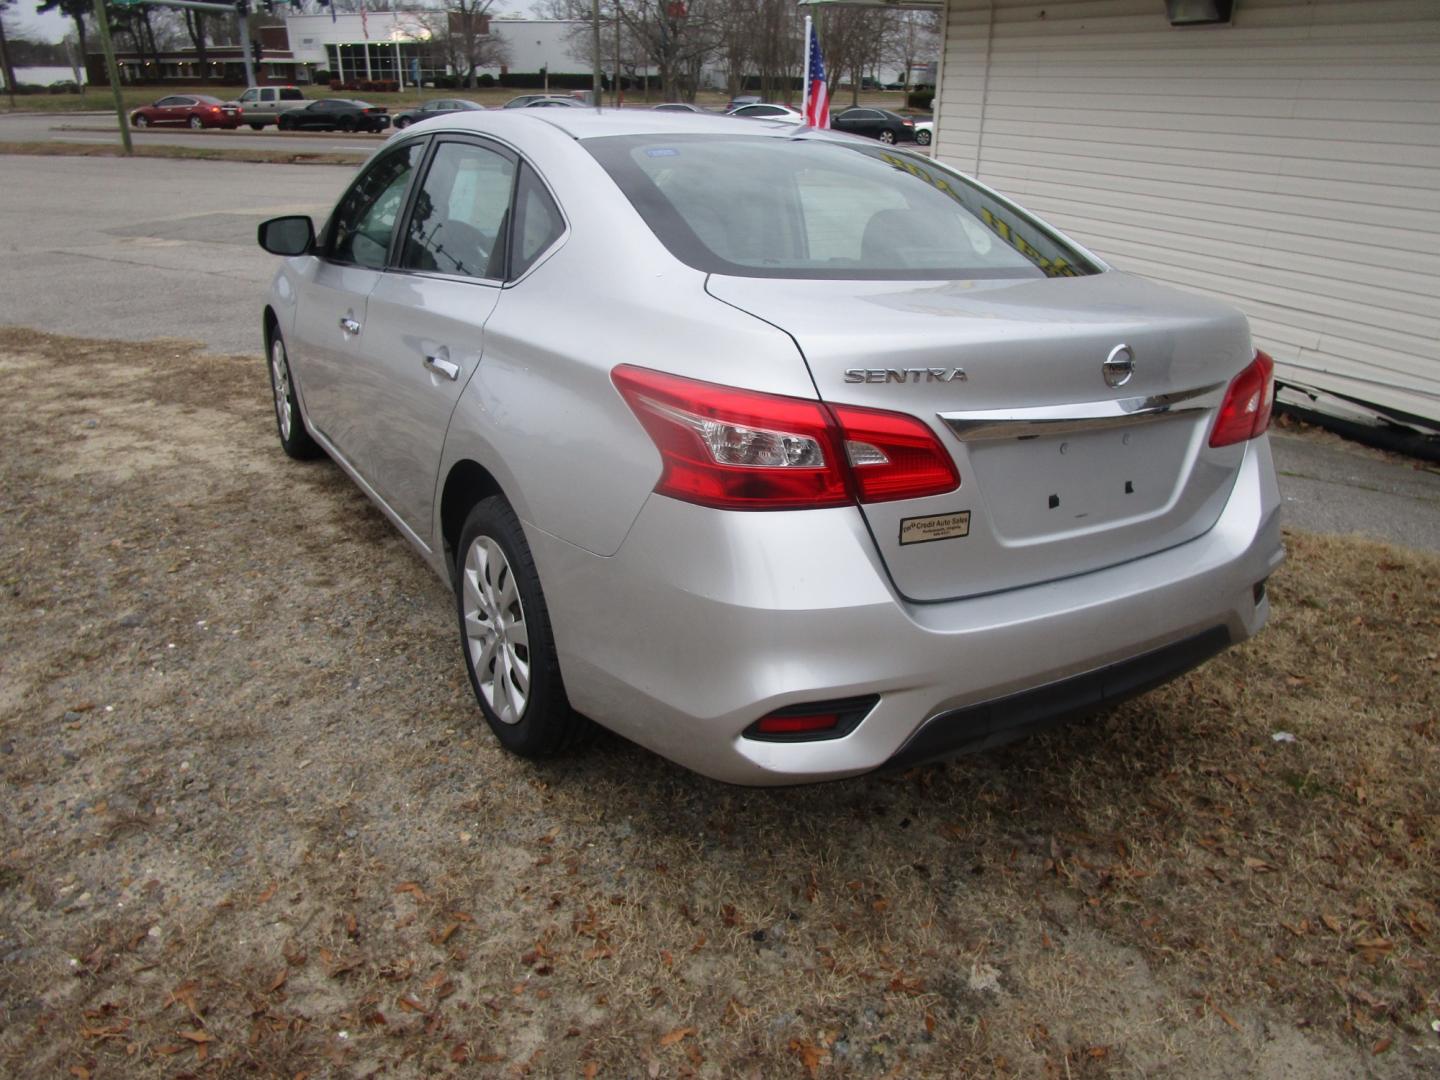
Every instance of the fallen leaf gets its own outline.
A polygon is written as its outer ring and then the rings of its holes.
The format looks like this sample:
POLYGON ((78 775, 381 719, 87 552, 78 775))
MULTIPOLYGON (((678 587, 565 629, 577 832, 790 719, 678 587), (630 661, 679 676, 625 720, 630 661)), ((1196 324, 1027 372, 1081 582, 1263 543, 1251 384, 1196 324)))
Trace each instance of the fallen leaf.
POLYGON ((803 1065, 812 1077, 818 1076, 819 1069, 823 1056, 821 1048, 806 1040, 792 1039, 789 1044, 789 1049, 799 1056, 803 1065))
POLYGON ((1321 919, 1325 926, 1334 933, 1338 934, 1342 932, 1342 925, 1338 917, 1332 914, 1326 913, 1321 915, 1321 919))
POLYGON ((659 1041, 659 1046, 663 1048, 671 1046, 681 1041, 687 1037, 697 1034, 697 1029, 693 1027, 681 1027, 672 1030, 662 1035, 659 1041))
POLYGON ((1210 1006, 1225 1023, 1237 1032, 1241 1032, 1242 1030, 1239 1024, 1221 1007, 1207 994, 1205 1000, 1206 1004, 1210 1006))
POLYGON ((278 882, 272 882, 267 888, 257 895, 256 902, 262 904, 269 902, 275 895, 278 889, 278 882))
POLYGON ((432 943, 438 945, 444 945, 455 933, 460 927, 461 923, 457 921, 451 923, 446 927, 432 936, 432 943))
POLYGON ((1257 858, 1246 856, 1243 861, 1246 868, 1256 873, 1265 873, 1274 871, 1275 867, 1267 862, 1257 858))
POLYGON ((1391 1047, 1393 1040, 1389 1037, 1385 1037, 1374 1044, 1371 1049, 1372 1055, 1377 1056, 1385 1052, 1391 1047))
POLYGON ((288 977, 288 968, 282 968, 267 987, 267 992, 273 993, 282 987, 285 983, 288 977))
POLYGON ((70 1074, 82 1080, 89 1080, 91 1073, 87 1068, 79 1065, 72 1065, 69 1070, 70 1074))
POLYGON ((214 1037, 205 1031, 196 1029, 182 1029, 176 1033, 179 1037, 196 1044, 203 1044, 214 1041, 214 1037))
POLYGON ((736 926, 739 922, 737 911, 733 904, 726 904, 722 906, 721 913, 724 925, 732 927, 736 926))
POLYGON ((599 1067, 594 1060, 585 1062, 583 1069, 583 1074, 584 1080, 593 1080, 598 1075, 599 1067))
POLYGON ((413 881, 407 881, 401 883, 394 888, 394 894, 409 893, 417 903, 422 903, 427 900, 427 896, 419 884, 413 881))

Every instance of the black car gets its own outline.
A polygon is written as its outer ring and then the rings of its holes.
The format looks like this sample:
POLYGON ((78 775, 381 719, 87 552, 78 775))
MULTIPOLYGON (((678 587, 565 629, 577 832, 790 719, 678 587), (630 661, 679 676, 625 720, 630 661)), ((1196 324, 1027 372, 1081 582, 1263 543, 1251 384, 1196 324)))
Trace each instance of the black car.
POLYGON ((382 106, 372 106, 362 101, 346 99, 319 99, 302 108, 289 110, 279 114, 277 121, 280 130, 293 130, 314 129, 332 131, 382 131, 391 124, 388 110, 382 106))
POLYGON ((874 138, 885 143, 912 142, 916 140, 914 121, 890 111, 871 107, 854 107, 831 116, 831 129, 874 138))
POLYGON ((464 99, 436 99, 424 103, 414 108, 394 114, 393 119, 394 126, 398 129, 402 129, 416 122, 438 116, 461 111, 483 111, 485 107, 475 102, 464 99))

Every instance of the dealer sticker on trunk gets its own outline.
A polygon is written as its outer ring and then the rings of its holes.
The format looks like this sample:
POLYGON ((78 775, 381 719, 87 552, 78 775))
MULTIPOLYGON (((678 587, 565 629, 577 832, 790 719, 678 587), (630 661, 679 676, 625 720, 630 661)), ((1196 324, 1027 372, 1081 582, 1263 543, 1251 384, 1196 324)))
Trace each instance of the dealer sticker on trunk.
POLYGON ((899 541, 901 545, 931 542, 941 540, 968 536, 971 511, 962 511, 946 514, 902 519, 900 523, 899 541))

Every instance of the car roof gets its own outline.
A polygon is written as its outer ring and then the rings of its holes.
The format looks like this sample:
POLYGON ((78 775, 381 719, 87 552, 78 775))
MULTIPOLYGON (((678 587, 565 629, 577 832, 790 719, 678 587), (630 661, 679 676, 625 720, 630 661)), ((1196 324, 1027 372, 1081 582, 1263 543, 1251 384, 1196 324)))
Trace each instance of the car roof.
MULTIPOLYGON (((799 126, 792 121, 725 117, 719 115, 645 109, 578 108, 574 109, 516 109, 450 114, 444 122, 447 128, 500 134, 524 131, 515 124, 546 124, 578 140, 611 136, 698 134, 727 134, 793 136, 799 126)), ((427 130, 438 129, 427 122, 427 130)))

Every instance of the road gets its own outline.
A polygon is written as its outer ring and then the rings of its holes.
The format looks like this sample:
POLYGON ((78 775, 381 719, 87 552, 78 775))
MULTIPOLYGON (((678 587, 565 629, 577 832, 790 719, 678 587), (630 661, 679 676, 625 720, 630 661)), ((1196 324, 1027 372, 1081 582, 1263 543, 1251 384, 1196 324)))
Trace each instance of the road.
MULTIPOLYGON (((307 151, 348 151, 369 153, 385 140, 384 134, 279 133, 273 125, 257 132, 247 126, 233 131, 214 129, 192 132, 183 128, 153 128, 142 131, 131 129, 135 145, 164 145, 307 151)), ((117 125, 112 113, 67 113, 61 114, 21 113, 0 115, 0 141, 50 141, 101 144, 119 144, 117 125)))
MULTIPOLYGON (((355 171, 351 167, 278 165, 147 159, 0 157, 7 197, 0 204, 0 235, 7 237, 7 256, 0 271, 0 322, 79 336, 140 340, 167 337, 195 340, 224 353, 259 353, 259 300, 277 262, 255 245, 255 226, 267 217, 303 212, 322 219, 355 171)), ((1336 439, 1276 431, 1273 440, 1288 524, 1308 530, 1361 533, 1440 552, 1440 473, 1336 439)), ((295 145, 289 137, 236 136, 257 143, 263 138, 295 145)), ((315 139, 332 149, 339 139, 315 139)))

